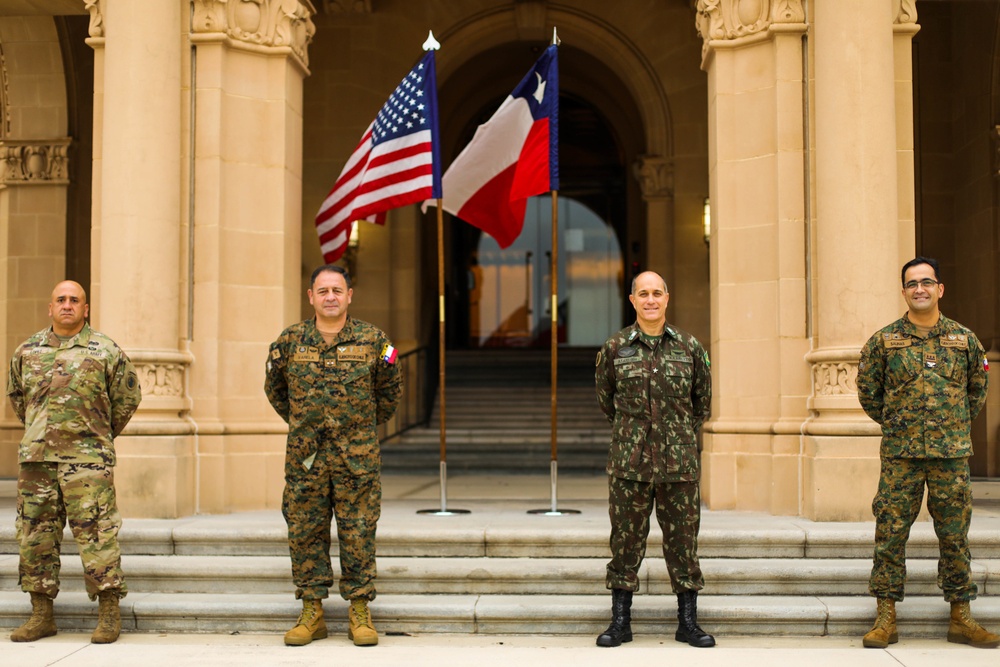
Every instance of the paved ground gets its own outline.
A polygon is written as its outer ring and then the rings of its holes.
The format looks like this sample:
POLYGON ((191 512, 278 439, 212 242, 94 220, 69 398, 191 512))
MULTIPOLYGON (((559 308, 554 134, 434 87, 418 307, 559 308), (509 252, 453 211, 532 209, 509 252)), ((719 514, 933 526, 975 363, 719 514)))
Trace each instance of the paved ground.
POLYGON ((0 634, 0 653, 4 665, 12 667, 110 667, 139 665, 143 667, 245 666, 362 665, 369 667, 503 667, 517 666, 573 667, 602 666, 618 662, 634 665, 683 665, 687 667, 770 667, 787 665, 821 667, 942 667, 950 662, 966 667, 996 667, 1000 662, 1000 650, 983 650, 950 644, 944 640, 906 639, 888 650, 862 649, 858 639, 830 638, 805 639, 719 638, 719 645, 712 649, 696 649, 674 642, 672 638, 638 637, 632 643, 616 648, 597 648, 589 637, 525 637, 437 635, 383 637, 378 647, 357 648, 341 637, 332 637, 304 647, 283 647, 281 636, 155 635, 124 635, 116 644, 103 646, 90 645, 87 634, 65 634, 28 644, 9 643, 9 632, 0 634))

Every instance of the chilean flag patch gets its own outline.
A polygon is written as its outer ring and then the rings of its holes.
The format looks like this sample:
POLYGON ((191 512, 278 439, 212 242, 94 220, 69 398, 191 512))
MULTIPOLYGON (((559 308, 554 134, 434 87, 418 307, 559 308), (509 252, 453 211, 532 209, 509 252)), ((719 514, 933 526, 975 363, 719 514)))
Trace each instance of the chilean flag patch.
POLYGON ((988 359, 984 358, 983 363, 983 367, 984 371, 989 371, 989 364, 988 359))
POLYGON ((388 364, 394 364, 397 358, 397 349, 387 343, 382 350, 380 355, 382 360, 388 364))

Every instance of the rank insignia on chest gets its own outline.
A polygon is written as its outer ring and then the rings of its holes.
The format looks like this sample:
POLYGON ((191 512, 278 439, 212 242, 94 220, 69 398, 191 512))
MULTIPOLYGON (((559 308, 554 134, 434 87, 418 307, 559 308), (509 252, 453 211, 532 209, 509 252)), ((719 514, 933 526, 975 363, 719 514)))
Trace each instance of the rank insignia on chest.
POLYGON ((308 346, 297 346, 293 357, 293 361, 300 362, 315 362, 319 361, 319 353, 317 348, 308 346))
POLYGON ((281 354, 280 349, 278 348, 274 348, 271 352, 271 357, 276 360, 281 358, 281 354))
POLYGON ((365 362, 367 359, 367 354, 366 347, 357 345, 342 345, 337 347, 337 362, 365 362))
POLYGON ((945 348, 968 349, 968 336, 965 334, 953 334, 942 335, 940 339, 940 345, 945 348))
POLYGON ((912 346, 912 341, 909 337, 899 333, 883 333, 883 343, 886 348, 903 348, 912 346))
POLYGON ((335 368, 337 364, 336 360, 331 359, 328 359, 324 360, 324 366, 327 368, 335 368))
POLYGON ((926 353, 924 356, 925 365, 929 368, 934 368, 937 364, 937 359, 936 354, 932 353, 926 353))

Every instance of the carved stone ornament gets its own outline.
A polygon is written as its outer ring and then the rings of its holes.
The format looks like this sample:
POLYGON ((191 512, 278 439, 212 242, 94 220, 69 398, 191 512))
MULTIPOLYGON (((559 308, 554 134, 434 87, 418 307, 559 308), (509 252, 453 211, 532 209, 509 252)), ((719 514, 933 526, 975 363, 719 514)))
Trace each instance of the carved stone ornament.
POLYGON ((105 37, 104 22, 104 6, 105 0, 84 0, 85 8, 90 14, 89 35, 92 38, 101 38, 105 37))
POLYGON ((669 197, 673 194, 673 165, 668 159, 657 156, 640 156, 633 165, 633 173, 640 185, 644 199, 649 199, 669 197))
POLYGON ((323 6, 326 14, 368 14, 372 13, 371 0, 323 0, 323 6))
POLYGON ((899 24, 916 23, 917 19, 916 0, 893 0, 894 12, 894 23, 899 24))
POLYGON ((56 184, 65 184, 69 183, 68 172, 68 150, 70 139, 48 143, 7 140, 0 142, 0 154, 3 158, 3 169, 2 182, 7 185, 56 184))
POLYGON ((805 13, 802 0, 697 0, 695 21, 698 33, 704 40, 703 49, 707 49, 708 40, 723 40, 734 39, 758 33, 767 30, 773 23, 801 23, 805 21, 805 13))
POLYGON ((267 47, 289 47, 304 64, 308 66, 308 47, 315 33, 315 26, 311 17, 316 11, 309 0, 191 0, 194 10, 192 21, 192 33, 223 33, 232 39, 240 42, 267 47))
POLYGON ((134 364, 139 380, 143 397, 180 397, 184 395, 184 383, 185 367, 182 363, 160 362, 138 362, 134 364))
POLYGON ((858 362, 845 361, 839 362, 817 363, 813 365, 815 395, 820 396, 857 395, 856 381, 858 373, 858 362))

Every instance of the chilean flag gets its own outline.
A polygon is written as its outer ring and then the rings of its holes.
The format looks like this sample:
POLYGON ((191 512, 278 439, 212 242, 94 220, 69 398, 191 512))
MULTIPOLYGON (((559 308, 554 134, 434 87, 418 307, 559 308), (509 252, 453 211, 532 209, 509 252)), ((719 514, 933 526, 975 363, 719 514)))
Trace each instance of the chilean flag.
POLYGON ((557 45, 551 45, 489 120, 478 128, 471 142, 454 161, 442 177, 443 209, 490 234, 503 249, 510 246, 522 232, 527 198, 559 188, 558 161, 558 101, 559 95, 557 45))

